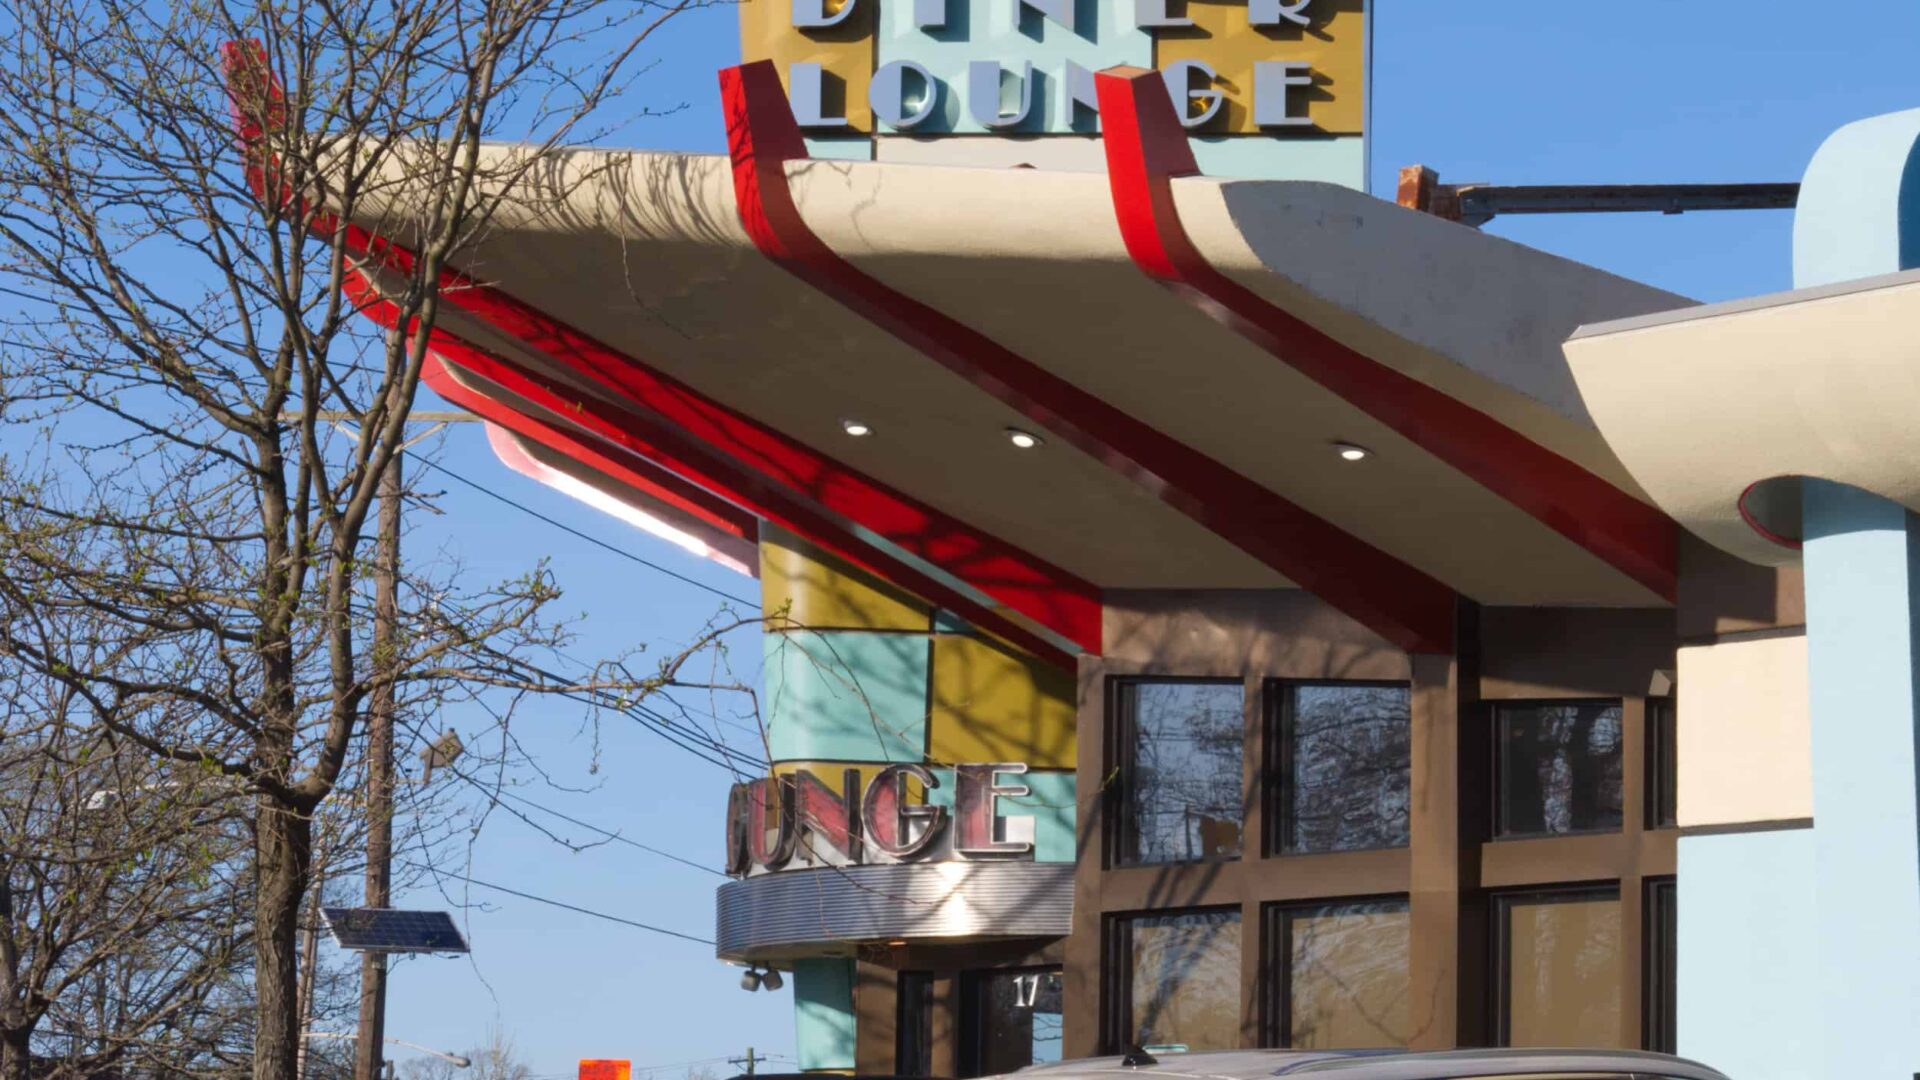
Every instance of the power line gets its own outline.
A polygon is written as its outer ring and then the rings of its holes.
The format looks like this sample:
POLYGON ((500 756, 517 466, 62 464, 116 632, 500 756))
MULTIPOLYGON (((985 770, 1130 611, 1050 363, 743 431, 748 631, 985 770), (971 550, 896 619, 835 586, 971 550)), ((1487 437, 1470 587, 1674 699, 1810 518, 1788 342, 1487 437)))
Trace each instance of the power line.
POLYGON ((701 944, 714 945, 714 941, 689 934, 660 927, 593 910, 568 903, 527 893, 445 870, 408 862, 403 864, 411 868, 462 881, 475 886, 601 919, 701 944))
POLYGON ((709 866, 635 841, 619 833, 596 826, 502 789, 494 795, 509 799, 596 833, 612 840, 717 876, 727 876, 709 866))
POLYGON ((431 461, 419 459, 429 468, 578 538, 670 577, 751 609, 758 607, 756 603, 653 562, 561 522, 431 461))

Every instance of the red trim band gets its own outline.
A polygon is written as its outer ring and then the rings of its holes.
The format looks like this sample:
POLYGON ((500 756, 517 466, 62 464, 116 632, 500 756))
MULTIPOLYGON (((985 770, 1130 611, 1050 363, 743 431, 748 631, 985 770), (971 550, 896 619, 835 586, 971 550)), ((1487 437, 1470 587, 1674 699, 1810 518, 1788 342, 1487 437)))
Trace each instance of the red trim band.
MULTIPOLYGON (((441 275, 441 302, 478 319, 665 423, 715 474, 736 476, 735 489, 762 491, 761 498, 733 500, 755 514, 795 497, 786 515, 762 514, 847 560, 889 578, 994 633, 1070 669, 1076 662, 1070 653, 1006 615, 879 549, 836 517, 879 536, 1087 652, 1098 655, 1103 645, 1100 590, 1093 584, 927 506, 725 406, 499 290, 447 269, 441 275)), ((254 151, 264 127, 248 113, 251 106, 264 111, 267 123, 279 123, 285 99, 258 43, 230 43, 223 50, 237 132, 248 155, 248 181, 265 196, 268 168, 254 151)), ((349 222, 345 247, 374 267, 410 274, 417 266, 413 253, 349 222)), ((473 346, 436 330, 436 349, 449 356, 473 346)), ((332 217, 319 213, 309 228, 318 235, 331 230, 332 217)), ((684 476, 689 474, 669 459, 655 462, 684 476)))
POLYGON ((720 71, 739 217, 756 246, 775 263, 1065 441, 1128 477, 1212 531, 1410 652, 1451 652, 1457 595, 1450 587, 1305 511, 1267 489, 1019 356, 964 324, 877 281, 838 256, 805 224, 791 196, 785 164, 808 156, 774 65, 761 61, 720 71))
POLYGON ((1677 582, 1677 526, 1665 514, 1463 402, 1347 347, 1305 321, 1268 302, 1212 267, 1186 234, 1173 199, 1171 179, 1200 172, 1159 73, 1121 66, 1097 74, 1096 81, 1113 202, 1124 243, 1137 266, 1183 299, 1668 601, 1675 599, 1677 582))

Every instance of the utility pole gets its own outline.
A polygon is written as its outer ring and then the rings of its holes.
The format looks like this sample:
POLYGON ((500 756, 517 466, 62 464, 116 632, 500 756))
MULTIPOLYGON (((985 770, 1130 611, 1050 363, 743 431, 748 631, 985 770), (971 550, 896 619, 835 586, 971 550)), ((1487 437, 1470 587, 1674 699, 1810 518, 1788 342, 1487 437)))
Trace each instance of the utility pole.
POLYGON ((729 1064, 744 1067, 744 1075, 748 1077, 755 1076, 757 1063, 764 1061, 766 1057, 756 1055, 755 1048, 749 1045, 744 1058, 729 1058, 729 1064))
MULTIPOLYGON (((365 906, 377 909, 391 907, 391 887, 395 695, 392 680, 382 680, 370 694, 367 711, 367 862, 365 874, 365 906)), ((398 587, 403 490, 404 448, 394 455, 378 480, 378 536, 374 571, 375 587, 372 670, 383 671, 392 663, 398 636, 398 587)), ((387 954, 370 950, 362 954, 361 991, 355 1058, 355 1080, 382 1080, 384 1026, 387 985, 387 954)))
MULTIPOLYGON (((372 670, 381 671, 393 663, 398 647, 400 546, 404 492, 403 464, 406 449, 451 423, 479 420, 470 413, 414 411, 408 420, 434 425, 401 445, 378 480, 377 499, 379 504, 374 577, 375 589, 372 670)), ((375 687, 367 703, 367 863, 365 873, 365 903, 368 908, 390 908, 394 777, 393 751, 396 698, 390 679, 375 687)), ((382 1080, 387 1076, 383 1052, 388 970, 386 953, 370 950, 362 954, 359 1012, 354 1054, 354 1080, 382 1080)), ((340 424, 359 422, 360 418, 348 412, 320 411, 315 419, 340 424)), ((284 418, 298 421, 299 413, 284 418)), ((361 434, 348 432, 357 441, 361 434)))

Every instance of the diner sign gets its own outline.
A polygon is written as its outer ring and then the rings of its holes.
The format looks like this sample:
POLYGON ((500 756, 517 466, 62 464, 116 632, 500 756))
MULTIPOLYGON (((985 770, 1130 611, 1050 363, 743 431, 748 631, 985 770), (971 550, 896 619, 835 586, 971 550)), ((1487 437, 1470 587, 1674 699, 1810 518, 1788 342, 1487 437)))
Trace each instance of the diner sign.
POLYGON ((1363 0, 746 0, 741 15, 745 59, 773 59, 785 80, 797 120, 810 135, 1094 134, 1099 122, 1093 75, 1098 70, 1121 64, 1161 70, 1193 134, 1307 140, 1363 135, 1366 32, 1363 0))
POLYGON ((952 809, 922 799, 941 783, 932 770, 914 763, 882 766, 863 782, 863 769, 848 767, 830 781, 805 768, 732 785, 726 820, 726 872, 734 878, 801 865, 853 865, 938 859, 1032 859, 1034 850, 1034 822, 1030 816, 999 817, 996 806, 998 798, 1028 796, 1030 788, 1001 778, 1027 773, 1027 766, 1016 762, 954 765, 952 809))

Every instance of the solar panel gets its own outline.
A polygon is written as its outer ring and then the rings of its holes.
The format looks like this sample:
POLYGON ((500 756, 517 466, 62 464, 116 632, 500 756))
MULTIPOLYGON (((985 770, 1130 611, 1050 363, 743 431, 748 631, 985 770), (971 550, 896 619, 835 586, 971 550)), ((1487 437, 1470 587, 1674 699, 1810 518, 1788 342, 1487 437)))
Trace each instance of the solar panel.
POLYGON ((373 909, 323 908, 323 917, 331 936, 343 948, 368 952, 397 953, 467 953, 468 946, 449 914, 443 911, 412 911, 389 909, 373 909))

